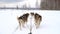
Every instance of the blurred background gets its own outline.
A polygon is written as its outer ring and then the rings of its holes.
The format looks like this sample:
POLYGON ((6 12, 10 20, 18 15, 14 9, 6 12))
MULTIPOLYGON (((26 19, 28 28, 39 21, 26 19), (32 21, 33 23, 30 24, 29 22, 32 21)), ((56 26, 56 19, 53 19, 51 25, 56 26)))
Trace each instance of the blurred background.
POLYGON ((16 8, 21 9, 21 8, 24 9, 32 9, 33 11, 33 9, 46 10, 60 10, 60 0, 0 0, 0 9, 18 9, 16 8))
POLYGON ((40 4, 41 0, 0 0, 0 8, 40 8, 40 4))

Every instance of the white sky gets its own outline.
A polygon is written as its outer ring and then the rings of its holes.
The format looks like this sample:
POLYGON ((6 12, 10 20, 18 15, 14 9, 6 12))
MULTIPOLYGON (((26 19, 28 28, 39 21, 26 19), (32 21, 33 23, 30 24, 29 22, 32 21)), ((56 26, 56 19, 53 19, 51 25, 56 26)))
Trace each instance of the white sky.
POLYGON ((18 22, 16 16, 17 18, 17 14, 19 16, 25 13, 29 13, 32 12, 40 14, 42 17, 42 21, 40 27, 37 29, 33 28, 32 33, 35 34, 60 34, 60 11, 50 11, 44 10, 46 11, 42 10, 0 10, 0 34, 28 34, 29 32, 28 28, 23 28, 23 30, 18 29, 18 31, 17 29, 15 33, 14 31, 18 25, 18 22))
POLYGON ((13 2, 11 3, 16 2, 20 2, 25 0, 0 0, 0 2, 11 2, 9 3, 13 2))

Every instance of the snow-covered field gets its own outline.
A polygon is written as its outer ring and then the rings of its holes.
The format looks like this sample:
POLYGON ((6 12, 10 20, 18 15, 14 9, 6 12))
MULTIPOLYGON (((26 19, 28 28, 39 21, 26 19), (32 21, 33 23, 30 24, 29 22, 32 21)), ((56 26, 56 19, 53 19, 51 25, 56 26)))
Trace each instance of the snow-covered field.
POLYGON ((28 34, 29 32, 28 28, 23 28, 23 30, 20 30, 19 28, 15 31, 14 31, 18 25, 17 16, 19 16, 25 13, 29 13, 32 12, 40 14, 42 17, 42 21, 40 27, 37 29, 33 28, 32 33, 33 34, 60 34, 60 11, 50 11, 44 10, 46 11, 42 10, 0 10, 0 34, 28 34))

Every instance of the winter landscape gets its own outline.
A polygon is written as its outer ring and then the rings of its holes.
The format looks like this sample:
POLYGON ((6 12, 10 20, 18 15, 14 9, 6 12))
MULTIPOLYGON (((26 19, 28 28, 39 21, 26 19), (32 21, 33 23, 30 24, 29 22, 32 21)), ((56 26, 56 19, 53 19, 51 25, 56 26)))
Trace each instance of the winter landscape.
POLYGON ((17 16, 19 16, 25 13, 29 13, 32 12, 40 14, 42 17, 42 21, 40 27, 37 29, 36 30, 33 26, 32 33, 33 34, 60 34, 60 11, 50 11, 44 10, 46 11, 42 10, 0 10, 0 34, 28 34, 29 33, 29 29, 27 28, 22 28, 24 29, 20 30, 19 26, 18 29, 16 29, 19 24, 17 20, 17 16))

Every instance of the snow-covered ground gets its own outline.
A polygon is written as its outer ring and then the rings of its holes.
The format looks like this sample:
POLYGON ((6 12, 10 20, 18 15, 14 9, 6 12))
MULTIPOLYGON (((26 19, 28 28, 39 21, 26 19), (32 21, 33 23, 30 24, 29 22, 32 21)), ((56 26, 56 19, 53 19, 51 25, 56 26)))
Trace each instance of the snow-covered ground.
POLYGON ((19 25, 17 20, 17 16, 19 16, 25 13, 29 13, 32 12, 40 14, 42 17, 42 21, 40 27, 37 29, 33 28, 32 33, 33 34, 60 34, 60 11, 50 11, 44 10, 46 11, 42 10, 0 10, 0 34, 28 34, 29 32, 28 28, 23 28, 23 30, 20 30, 19 28, 15 31, 14 31, 18 25, 19 25))

